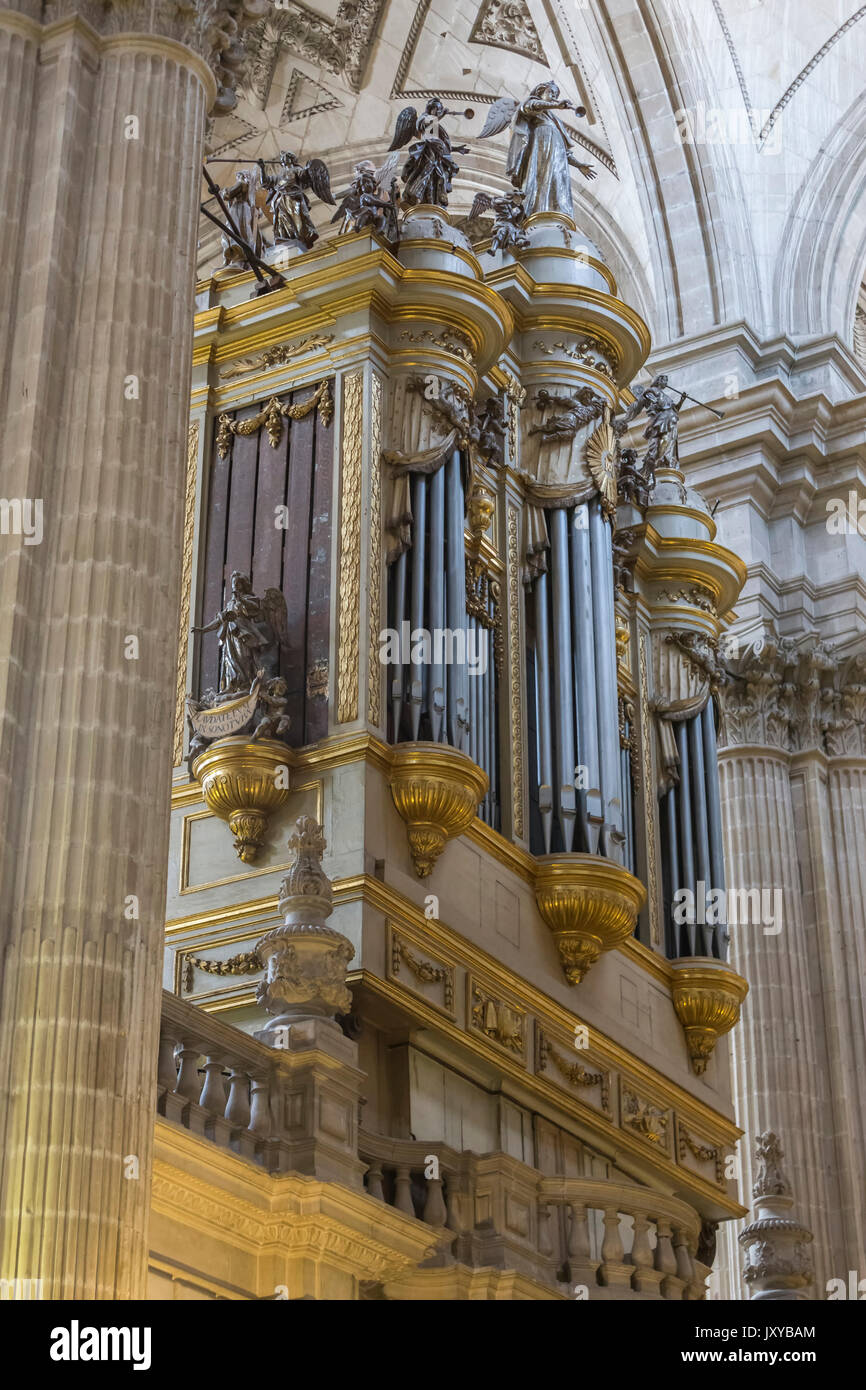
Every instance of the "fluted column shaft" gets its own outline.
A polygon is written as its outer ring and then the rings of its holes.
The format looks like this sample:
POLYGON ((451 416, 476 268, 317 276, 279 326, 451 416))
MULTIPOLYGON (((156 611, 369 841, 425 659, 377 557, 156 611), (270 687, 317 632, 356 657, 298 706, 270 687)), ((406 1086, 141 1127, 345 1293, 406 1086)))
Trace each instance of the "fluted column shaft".
POLYGON ((811 926, 823 1003, 828 1069, 826 1090, 831 1105, 827 1131, 833 1142, 834 1171, 838 1174, 839 1238, 827 1276, 847 1279, 849 1269, 859 1269, 866 1249, 866 1117, 863 1106, 863 1078, 866 1073, 866 939, 865 935, 866 865, 862 851, 866 840, 866 759, 859 757, 826 758, 821 752, 798 756, 792 767, 792 789, 799 836, 808 851, 803 856, 803 894, 807 920, 811 926))
POLYGON ((0 1176, 3 1278, 39 1277, 52 1298, 142 1297, 145 1277, 175 674, 194 260, 201 140, 208 97, 200 59, 179 44, 144 35, 101 39, 75 19, 49 30, 42 47, 28 133, 29 191, 23 224, 29 234, 16 301, 4 453, 4 492, 44 500, 44 538, 39 545, 3 545, 5 603, 0 621, 0 669, 8 667, 0 763, 10 779, 3 798, 10 814, 3 847, 3 991, 0 1012, 0 1105, 5 1115, 0 1176), (127 138, 129 116, 138 118, 138 138, 127 138))
MULTIPOLYGON (((838 1245, 838 1214, 830 1132, 830 1106, 817 955, 804 917, 795 819, 787 755, 768 748, 737 748, 724 751, 719 762, 722 815, 729 889, 757 889, 781 892, 781 931, 767 934, 760 922, 731 927, 731 965, 750 982, 750 995, 732 1039, 735 1105, 738 1122, 750 1137, 770 1128, 784 1135, 792 1174, 796 1172, 805 1222, 813 1230, 820 1289, 823 1262, 838 1245)), ((736 1274, 742 1262, 735 1243, 730 1244, 727 1268, 733 1285, 723 1296, 746 1297, 736 1274)), ((746 1145, 741 1143, 742 1191, 747 1197, 753 1183, 752 1160, 746 1145)))

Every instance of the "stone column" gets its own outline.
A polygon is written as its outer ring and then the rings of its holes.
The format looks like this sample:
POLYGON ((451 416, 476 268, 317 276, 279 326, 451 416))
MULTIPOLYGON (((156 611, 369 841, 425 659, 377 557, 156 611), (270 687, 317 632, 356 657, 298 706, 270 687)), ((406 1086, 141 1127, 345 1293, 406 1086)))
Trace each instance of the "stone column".
POLYGON ((3 992, 0 1007, 0 1106, 3 1110, 0 1277, 41 1278, 48 1298, 139 1298, 144 1290, 170 781, 195 249, 203 120, 216 99, 225 110, 233 39, 244 22, 240 0, 193 8, 167 0, 148 6, 88 2, 84 20, 72 2, 50 6, 51 24, 42 29, 30 122, 23 252, 15 302, 4 453, 4 493, 43 501, 42 543, 7 534, 0 541, 4 603, 0 624, 2 798, 9 814, 3 845, 3 992))
MULTIPOLYGON (((733 1036, 734 1090, 737 1120, 746 1133, 740 1148, 744 1191, 756 1181, 749 1149, 761 1132, 771 1128, 786 1135, 789 1166, 800 1195, 805 1220, 814 1233, 818 1288, 833 1274, 843 1246, 833 1120, 837 1067, 828 1048, 826 1008, 833 992, 823 967, 824 944, 839 908, 816 907, 807 894, 807 884, 834 874, 832 858, 812 858, 818 847, 804 842, 795 771, 807 756, 796 749, 821 738, 816 714, 823 677, 822 653, 804 659, 789 642, 767 642, 758 656, 747 655, 738 674, 725 690, 725 746, 720 757, 722 811, 730 905, 730 890, 759 890, 766 894, 758 920, 731 926, 731 962, 751 985, 739 1028, 733 1036)), ((730 1297, 743 1297, 732 1231, 725 1234, 730 1297)))

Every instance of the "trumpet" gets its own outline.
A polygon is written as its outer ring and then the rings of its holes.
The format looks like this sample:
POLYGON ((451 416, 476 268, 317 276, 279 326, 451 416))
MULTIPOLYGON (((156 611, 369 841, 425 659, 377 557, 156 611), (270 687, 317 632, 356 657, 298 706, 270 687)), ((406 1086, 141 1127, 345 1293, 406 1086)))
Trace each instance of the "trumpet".
POLYGON ((475 114, 474 108, 466 108, 462 110, 454 110, 446 109, 442 112, 442 116, 458 116, 467 119, 473 119, 475 114))

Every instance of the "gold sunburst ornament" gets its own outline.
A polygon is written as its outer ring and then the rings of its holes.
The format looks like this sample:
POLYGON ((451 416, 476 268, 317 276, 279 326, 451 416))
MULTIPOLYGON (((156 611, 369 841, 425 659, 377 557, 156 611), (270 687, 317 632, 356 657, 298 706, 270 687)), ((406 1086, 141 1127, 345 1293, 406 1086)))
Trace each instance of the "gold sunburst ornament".
POLYGON ((610 422, 610 411, 608 406, 605 410, 603 419, 587 442, 587 460, 591 475, 600 494, 602 511, 605 516, 612 519, 615 513, 617 502, 618 440, 610 422))

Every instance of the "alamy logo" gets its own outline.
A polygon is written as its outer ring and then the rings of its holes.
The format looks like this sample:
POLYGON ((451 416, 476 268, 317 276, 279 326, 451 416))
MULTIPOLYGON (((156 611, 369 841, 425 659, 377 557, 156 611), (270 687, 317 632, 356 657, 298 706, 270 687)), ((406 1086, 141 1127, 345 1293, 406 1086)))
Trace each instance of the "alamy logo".
POLYGON ((387 628, 381 631, 379 658, 382 665, 442 665, 467 666, 469 675, 478 676, 486 674, 488 665, 488 633, 486 629, 473 630, 442 628, 429 629, 411 627, 409 620, 403 620, 399 629, 387 628))
POLYGON ((72 1320, 69 1327, 55 1327, 51 1333, 50 1358, 56 1361, 132 1361, 134 1370, 148 1370, 151 1364, 151 1327, 108 1327, 80 1326, 78 1320, 72 1320))
POLYGON ((39 545, 43 538, 43 500, 26 498, 0 498, 0 535, 23 535, 25 545, 39 545))
POLYGON ((708 889, 705 882, 698 880, 696 893, 688 888, 676 889, 673 898, 673 920, 678 925, 761 925, 765 935, 776 935, 782 930, 782 892, 780 888, 724 889, 708 889))

